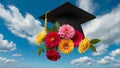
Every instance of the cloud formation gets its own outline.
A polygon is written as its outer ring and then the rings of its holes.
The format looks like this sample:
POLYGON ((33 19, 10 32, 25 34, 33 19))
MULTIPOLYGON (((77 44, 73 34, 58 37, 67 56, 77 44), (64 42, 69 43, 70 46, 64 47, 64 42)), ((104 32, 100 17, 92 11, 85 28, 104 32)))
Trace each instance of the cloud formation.
POLYGON ((119 31, 120 27, 120 11, 119 13, 120 9, 120 5, 118 5, 118 7, 114 9, 109 13, 107 13, 101 16, 97 16, 97 18, 88 23, 87 23, 83 25, 82 25, 84 32, 86 36, 92 39, 93 38, 97 38, 101 40, 101 45, 100 43, 98 47, 97 45, 97 50, 98 52, 97 53, 93 53, 94 56, 100 55, 104 53, 105 53, 106 49, 110 46, 109 45, 113 43, 118 44, 120 43, 120 38, 119 33, 120 35, 120 29, 119 31), (104 50, 100 50, 100 46, 101 48, 104 50))
POLYGON ((98 63, 102 64, 106 64, 111 62, 111 63, 116 61, 114 57, 106 56, 105 57, 97 61, 98 63))
POLYGON ((110 64, 114 67, 120 67, 120 59, 116 59, 114 55, 114 57, 112 56, 106 56, 96 62, 99 64, 110 64))
POLYGON ((88 65, 91 65, 94 60, 93 59, 86 56, 82 57, 75 59, 70 62, 72 64, 79 65, 85 63, 88 65))
POLYGON ((120 49, 115 49, 117 50, 113 50, 110 54, 112 56, 120 56, 120 49))
POLYGON ((104 44, 102 44, 102 43, 98 45, 96 49, 98 51, 91 54, 94 56, 96 56, 101 55, 107 51, 108 45, 104 44))
POLYGON ((18 57, 22 56, 22 54, 16 54, 18 53, 14 54, 11 56, 18 57))
POLYGON ((92 1, 90 0, 77 0, 77 2, 76 2, 78 7, 82 8, 82 9, 91 13, 93 13, 95 9, 95 7, 92 1), (93 8, 93 6, 94 6, 94 7, 93 8))
POLYGON ((3 18, 6 22, 5 23, 7 27, 11 32, 17 36, 19 36, 19 37, 27 39, 29 42, 34 43, 35 43, 35 39, 36 35, 44 28, 41 26, 41 22, 35 19, 31 14, 27 13, 25 16, 25 17, 21 14, 18 8, 12 5, 8 6, 9 9, 6 9, 1 3, 0 6, 0 18, 3 18))
POLYGON ((112 65, 115 67, 120 67, 120 63, 118 63, 116 64, 112 65))
POLYGON ((0 52, 5 52, 12 51, 16 49, 16 44, 12 41, 9 42, 8 40, 5 40, 3 35, 1 33, 0 35, 0 52))
POLYGON ((2 57, 0 57, 0 64, 13 64, 17 62, 13 59, 9 59, 2 57))
MULTIPOLYGON (((86 65, 84 64, 89 65, 93 64, 93 63, 97 65, 110 64, 114 67, 120 67, 120 59, 115 59, 115 57, 110 56, 106 56, 98 60, 90 58, 91 57, 86 56, 78 58, 77 59, 73 59, 70 63, 78 66, 79 65, 80 66, 81 65, 86 65)), ((95 66, 95 65, 94 64, 94 66, 95 66)))

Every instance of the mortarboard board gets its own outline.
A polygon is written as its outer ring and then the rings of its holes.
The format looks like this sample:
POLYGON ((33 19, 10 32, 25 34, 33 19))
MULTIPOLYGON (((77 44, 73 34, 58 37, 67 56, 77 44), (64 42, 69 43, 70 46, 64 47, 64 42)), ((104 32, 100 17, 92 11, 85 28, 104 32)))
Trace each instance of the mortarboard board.
MULTIPOLYGON (((82 24, 95 18, 95 16, 77 7, 68 2, 67 2, 62 5, 51 11, 47 13, 47 18, 49 22, 54 23, 57 21, 58 21, 60 25, 64 24, 68 24, 72 26, 77 30, 78 30, 83 33, 84 36, 84 34, 82 28, 81 29, 81 24, 82 24)), ((45 19, 45 15, 41 16, 38 18, 42 19, 45 19)))

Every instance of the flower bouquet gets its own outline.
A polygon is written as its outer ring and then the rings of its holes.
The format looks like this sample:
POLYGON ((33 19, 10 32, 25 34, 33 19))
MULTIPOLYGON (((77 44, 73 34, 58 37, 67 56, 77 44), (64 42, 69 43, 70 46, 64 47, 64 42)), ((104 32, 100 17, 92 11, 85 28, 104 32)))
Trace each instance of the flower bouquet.
POLYGON ((46 13, 45 18, 44 28, 42 32, 40 32, 36 38, 36 44, 41 46, 39 46, 39 47, 37 51, 35 52, 37 52, 39 56, 45 51, 46 52, 46 56, 49 60, 56 61, 61 57, 59 52, 63 53, 64 54, 70 54, 76 46, 77 48, 78 46, 78 51, 79 53, 83 53, 88 50, 88 48, 92 49, 95 53, 96 51, 96 49, 93 44, 97 44, 100 40, 98 39, 94 39, 90 41, 90 39, 88 38, 84 38, 83 34, 79 31, 74 29, 72 26, 73 25, 66 24, 62 24, 60 27, 59 22, 56 22, 53 27, 54 28, 48 28, 47 25, 47 15, 46 13), (42 43, 43 41, 45 45, 40 45, 42 43))

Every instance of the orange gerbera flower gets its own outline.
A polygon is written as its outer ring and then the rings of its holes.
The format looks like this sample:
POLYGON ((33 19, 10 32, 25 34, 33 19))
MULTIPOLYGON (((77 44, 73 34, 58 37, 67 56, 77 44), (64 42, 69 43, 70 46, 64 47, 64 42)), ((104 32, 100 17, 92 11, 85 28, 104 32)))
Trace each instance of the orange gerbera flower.
POLYGON ((58 47, 58 48, 63 54, 67 54, 72 53, 70 52, 74 49, 74 45, 73 41, 69 39, 70 40, 64 39, 62 39, 58 47))

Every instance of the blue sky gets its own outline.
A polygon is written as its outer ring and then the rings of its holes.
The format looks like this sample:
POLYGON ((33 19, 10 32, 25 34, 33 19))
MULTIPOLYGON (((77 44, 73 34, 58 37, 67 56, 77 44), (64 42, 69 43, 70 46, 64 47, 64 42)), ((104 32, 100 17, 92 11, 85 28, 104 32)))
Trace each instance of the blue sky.
MULTIPOLYGON (((86 68, 94 68, 92 67, 99 68, 119 68, 120 66, 120 35, 119 37, 120 31, 120 4, 120 0, 38 0, 11 0, 0 0, 0 68, 62 68, 81 68, 79 67, 86 68), (38 48, 35 44, 35 38, 38 33, 43 30, 43 25, 44 21, 37 18, 42 15, 46 12, 51 10, 64 3, 68 1, 75 5, 96 16, 96 19, 81 25, 86 36, 90 38, 90 39, 97 38, 101 39, 101 42, 95 46, 97 49, 97 53, 95 53, 89 49, 88 51, 82 54, 78 53, 76 47, 74 50, 71 54, 67 55, 60 53, 62 57, 61 58, 61 59, 55 62, 47 60, 44 52, 39 58, 35 51, 38 48)), ((50 27, 53 25, 49 23, 48 22, 48 26, 50 27)))

